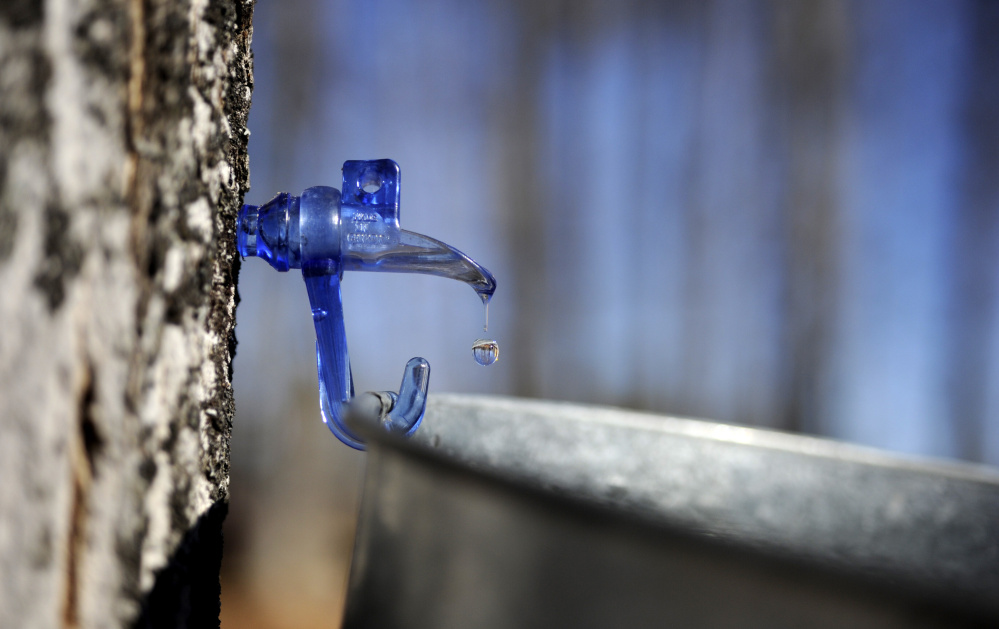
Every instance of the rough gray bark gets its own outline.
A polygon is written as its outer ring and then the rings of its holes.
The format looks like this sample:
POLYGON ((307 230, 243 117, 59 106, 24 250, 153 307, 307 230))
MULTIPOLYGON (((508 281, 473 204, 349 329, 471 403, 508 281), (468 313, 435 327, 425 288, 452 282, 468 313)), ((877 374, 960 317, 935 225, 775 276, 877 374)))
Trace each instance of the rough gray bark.
POLYGON ((235 214, 247 187, 246 120, 252 79, 249 57, 251 0, 6 0, 0 3, 0 627, 202 626, 217 623, 221 525, 228 494, 228 446, 233 407, 230 377, 238 263, 233 240, 235 214))

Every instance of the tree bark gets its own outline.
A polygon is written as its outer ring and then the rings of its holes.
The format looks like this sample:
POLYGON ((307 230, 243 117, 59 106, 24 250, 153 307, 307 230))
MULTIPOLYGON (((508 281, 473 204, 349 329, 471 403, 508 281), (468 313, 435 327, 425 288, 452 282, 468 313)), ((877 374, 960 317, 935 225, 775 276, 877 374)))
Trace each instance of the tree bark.
POLYGON ((0 627, 217 626, 222 523, 228 498, 228 447, 233 411, 231 364, 238 261, 234 246, 235 217, 248 183, 246 118, 252 84, 250 51, 252 0, 5 0, 0 3, 0 627))

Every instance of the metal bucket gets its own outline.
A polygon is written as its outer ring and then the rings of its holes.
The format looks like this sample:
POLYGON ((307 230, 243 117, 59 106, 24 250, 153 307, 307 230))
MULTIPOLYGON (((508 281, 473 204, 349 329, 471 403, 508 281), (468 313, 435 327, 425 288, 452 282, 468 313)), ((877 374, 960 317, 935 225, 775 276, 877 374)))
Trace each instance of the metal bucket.
POLYGON ((999 474, 993 468, 907 458, 837 442, 740 427, 603 408, 512 399, 437 395, 432 398, 422 427, 411 441, 401 441, 378 429, 373 418, 353 418, 369 441, 369 457, 344 624, 346 628, 637 627, 999 627, 999 474))

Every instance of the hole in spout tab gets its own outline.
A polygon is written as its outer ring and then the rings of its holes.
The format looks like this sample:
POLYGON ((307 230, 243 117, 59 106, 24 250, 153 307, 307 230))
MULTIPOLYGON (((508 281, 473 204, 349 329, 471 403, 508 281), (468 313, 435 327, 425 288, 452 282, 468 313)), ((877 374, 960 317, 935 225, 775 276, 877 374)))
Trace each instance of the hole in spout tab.
POLYGON ((363 174, 359 186, 364 192, 370 195, 379 191, 383 183, 380 176, 377 172, 370 170, 363 174))

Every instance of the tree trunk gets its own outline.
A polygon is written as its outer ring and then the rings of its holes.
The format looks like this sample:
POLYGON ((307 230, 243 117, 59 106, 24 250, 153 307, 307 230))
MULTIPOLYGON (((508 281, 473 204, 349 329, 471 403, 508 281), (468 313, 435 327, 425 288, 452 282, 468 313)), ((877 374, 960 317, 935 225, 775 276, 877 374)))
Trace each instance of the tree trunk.
POLYGON ((228 447, 233 411, 230 381, 238 260, 234 248, 235 215, 248 184, 246 119, 252 82, 249 51, 251 0, 5 0, 0 3, 0 627, 204 626, 218 623, 222 520, 228 499, 228 447))

